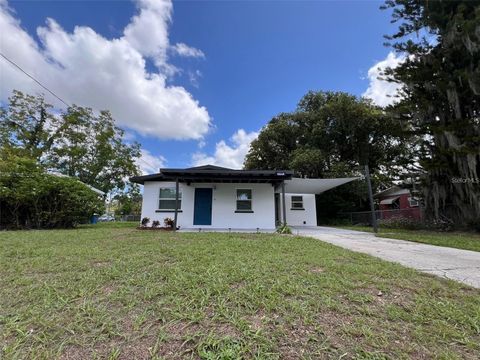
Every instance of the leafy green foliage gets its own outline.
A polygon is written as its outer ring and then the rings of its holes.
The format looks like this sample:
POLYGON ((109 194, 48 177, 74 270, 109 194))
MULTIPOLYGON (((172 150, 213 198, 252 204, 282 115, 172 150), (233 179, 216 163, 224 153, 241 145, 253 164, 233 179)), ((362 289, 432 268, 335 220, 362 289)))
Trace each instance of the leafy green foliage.
POLYGON ((246 158, 245 165, 246 169, 262 168, 277 169, 286 168, 295 170, 299 175, 310 177, 335 176, 350 174, 361 165, 368 164, 372 170, 377 170, 388 162, 391 168, 402 165, 403 157, 407 151, 402 141, 404 136, 400 122, 387 116, 382 109, 373 105, 369 100, 363 99, 341 92, 309 92, 300 101, 296 112, 284 113, 272 119, 262 130, 258 138, 252 142, 251 148, 246 158))
POLYGON ((124 131, 115 126, 114 120, 108 111, 102 111, 97 115, 90 109, 73 105, 61 114, 55 114, 52 110, 52 106, 46 103, 42 96, 32 96, 15 91, 10 98, 8 106, 0 112, 0 148, 9 149, 19 155, 33 158, 41 164, 69 176, 77 178, 81 181, 105 192, 115 189, 123 189, 126 185, 126 179, 131 176, 136 175, 139 171, 134 161, 140 156, 139 143, 129 144, 125 142, 124 131))
POLYGON ((280 234, 292 234, 292 230, 291 229, 287 224, 280 225, 282 226, 277 227, 276 232, 280 234))
POLYGON ((141 211, 142 201, 142 195, 137 184, 130 184, 127 190, 115 195, 113 203, 110 209, 112 209, 118 215, 127 215, 131 214, 136 215, 140 215, 141 211))
POLYGON ((75 179, 48 174, 33 160, 13 155, 2 154, 2 160, 0 160, 0 227, 17 229, 22 228, 63 228, 72 227, 81 222, 86 222, 93 213, 100 212, 103 206, 103 202, 96 193, 87 186, 75 179))
MULTIPOLYGON (((250 169, 262 168, 271 169, 292 169, 300 176, 313 178, 318 177, 362 176, 363 166, 368 163, 373 174, 374 185, 391 180, 412 158, 402 123, 389 115, 366 99, 360 99, 344 92, 309 92, 300 100, 297 110, 292 113, 283 113, 272 119, 262 130, 257 139, 253 141, 245 162, 245 168, 250 169)), ((366 209, 367 203, 365 183, 354 182, 323 194, 317 205, 322 219, 334 217, 341 210, 349 211, 366 209)))
POLYGON ((392 46, 406 58, 398 68, 388 70, 385 75, 392 81, 404 84, 401 93, 404 101, 393 111, 408 121, 411 131, 418 136, 419 152, 419 163, 424 169, 423 179, 424 183, 426 215, 437 220, 447 218, 459 224, 478 223, 480 218, 480 15, 480 3, 476 1, 389 0, 384 7, 393 9, 393 21, 399 23, 398 31, 387 38, 392 42, 392 46))

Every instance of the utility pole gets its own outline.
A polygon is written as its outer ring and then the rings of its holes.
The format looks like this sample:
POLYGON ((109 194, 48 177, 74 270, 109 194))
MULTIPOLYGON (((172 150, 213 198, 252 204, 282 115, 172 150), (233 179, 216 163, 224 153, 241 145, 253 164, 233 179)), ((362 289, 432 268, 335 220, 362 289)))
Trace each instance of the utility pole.
POLYGON ((372 188, 370 176, 369 167, 367 163, 365 166, 365 177, 367 182, 369 199, 371 212, 371 216, 372 226, 375 233, 379 232, 378 231, 377 219, 376 218, 374 202, 372 188))

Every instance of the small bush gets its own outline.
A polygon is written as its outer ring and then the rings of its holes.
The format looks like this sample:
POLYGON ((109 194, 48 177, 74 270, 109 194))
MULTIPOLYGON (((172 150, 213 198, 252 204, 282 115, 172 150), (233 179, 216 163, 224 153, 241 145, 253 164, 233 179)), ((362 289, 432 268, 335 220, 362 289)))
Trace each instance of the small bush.
POLYGON ((152 227, 155 228, 160 226, 160 221, 156 220, 155 220, 153 221, 152 222, 152 227))
POLYGON ((146 227, 150 221, 150 218, 146 217, 142 218, 141 222, 141 226, 146 227))
POLYGON ((472 221, 467 224, 467 225, 469 227, 467 228, 480 233, 480 220, 475 220, 477 221, 472 221))
POLYGON ((280 234, 292 234, 292 232, 291 228, 287 225, 285 225, 287 224, 279 226, 276 230, 276 232, 280 234))
POLYGON ((174 224, 174 220, 170 218, 165 218, 164 221, 165 227, 173 228, 174 224))
POLYGON ((418 230, 424 228, 425 226, 420 220, 411 218, 403 217, 391 217, 393 218, 379 220, 378 223, 379 227, 394 229, 395 228, 399 229, 414 230, 418 230))
POLYGON ((103 200, 86 185, 71 177, 63 177, 49 174, 32 159, 13 156, 9 157, 5 156, 0 162, 0 228, 11 229, 31 229, 70 228, 88 220, 93 214, 103 212, 104 206, 103 200))
POLYGON ((430 230, 442 232, 446 232, 453 231, 455 227, 455 225, 452 220, 451 220, 447 218, 442 218, 440 219, 432 220, 426 224, 426 228, 430 230))

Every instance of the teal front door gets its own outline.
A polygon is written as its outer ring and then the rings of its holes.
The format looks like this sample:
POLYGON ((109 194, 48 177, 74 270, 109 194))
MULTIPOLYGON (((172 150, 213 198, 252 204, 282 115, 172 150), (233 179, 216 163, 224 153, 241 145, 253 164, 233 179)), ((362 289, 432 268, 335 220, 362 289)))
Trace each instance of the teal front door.
POLYGON ((212 188, 195 188, 194 209, 194 214, 193 225, 211 225, 212 219, 212 188))

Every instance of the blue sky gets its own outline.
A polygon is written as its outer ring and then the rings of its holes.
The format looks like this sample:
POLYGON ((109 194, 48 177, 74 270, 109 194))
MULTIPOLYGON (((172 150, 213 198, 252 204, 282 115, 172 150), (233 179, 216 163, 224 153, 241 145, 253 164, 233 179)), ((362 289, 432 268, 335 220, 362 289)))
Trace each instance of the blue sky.
MULTIPOLYGON (((140 165, 148 172, 158 166, 181 167, 208 162, 231 166, 238 165, 256 132, 277 113, 294 110, 299 99, 309 90, 336 90, 361 95, 369 89, 370 97, 382 104, 382 93, 389 89, 374 79, 377 64, 395 64, 396 58, 383 44, 383 35, 394 31, 389 12, 379 10, 382 1, 189 1, 165 2, 161 8, 146 1, 139 3, 128 1, 83 2, 31 1, 3 3, 3 6, 3 26, 11 33, 24 31, 39 48, 22 52, 9 45, 4 31, 0 44, 4 52, 48 86, 67 100, 85 106, 110 108, 119 119, 119 125, 127 130, 129 138, 138 140, 146 151, 140 165), (130 69, 132 52, 144 61, 144 76, 138 70, 143 66, 136 63, 130 69), (151 75, 160 74, 163 81, 151 82, 151 75), (125 66, 118 60, 124 53, 129 55, 125 66), (142 77, 139 87, 128 85, 136 82, 136 77, 142 77), (95 80, 90 91, 85 91, 93 76, 95 80), (28 62, 24 59, 37 57, 42 60, 28 62), (146 110, 137 116, 134 108, 146 110), (80 26, 84 31, 74 32, 75 26, 80 26), (55 21, 45 26, 47 17, 55 21), (71 80, 74 84, 65 85, 65 79, 71 80), (128 40, 118 46, 119 38, 128 40), (61 65, 52 69, 52 63, 61 65), (136 22, 131 18, 138 15, 136 22)), ((11 88, 38 91, 2 62, 2 101, 11 88)))

